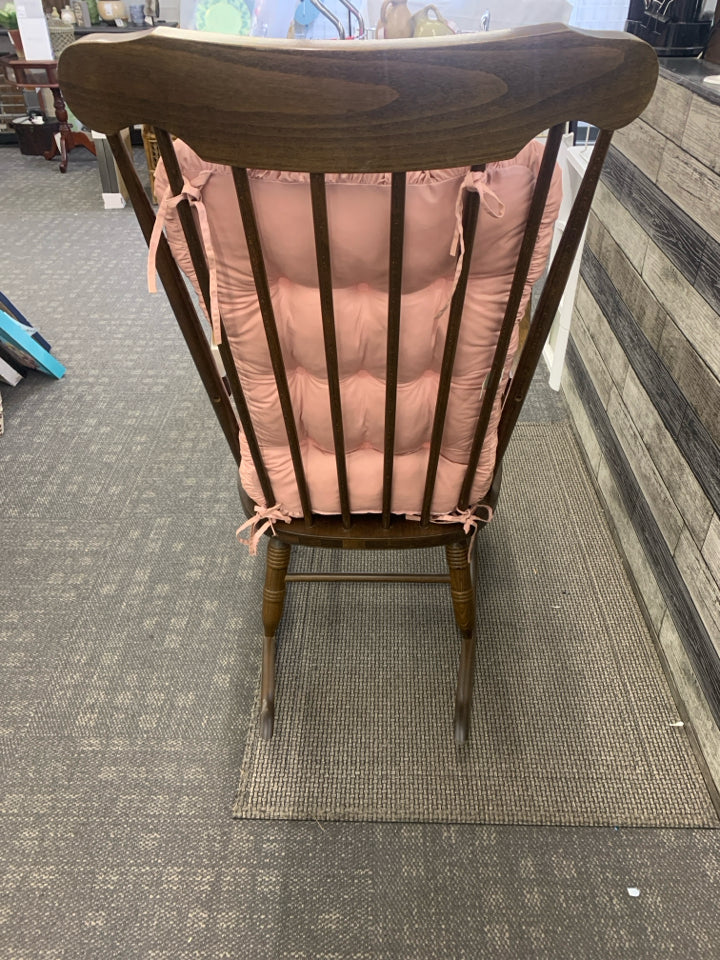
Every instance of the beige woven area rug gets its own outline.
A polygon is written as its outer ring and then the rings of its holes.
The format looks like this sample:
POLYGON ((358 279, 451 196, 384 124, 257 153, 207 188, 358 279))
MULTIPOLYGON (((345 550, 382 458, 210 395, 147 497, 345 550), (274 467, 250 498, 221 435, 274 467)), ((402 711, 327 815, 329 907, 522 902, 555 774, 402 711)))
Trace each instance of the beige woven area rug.
MULTIPOLYGON (((279 633, 276 728, 272 742, 258 737, 255 708, 249 724, 234 815, 243 818, 563 825, 718 827, 718 821, 659 664, 654 648, 568 423, 519 424, 509 453, 497 517, 479 537, 478 644, 471 741, 461 749, 454 746, 452 716, 459 643, 447 586, 292 584, 279 633)), ((436 551, 362 555, 299 551, 296 566, 328 571, 340 558, 346 569, 376 570, 407 562, 420 571, 442 570, 444 556, 436 551)))

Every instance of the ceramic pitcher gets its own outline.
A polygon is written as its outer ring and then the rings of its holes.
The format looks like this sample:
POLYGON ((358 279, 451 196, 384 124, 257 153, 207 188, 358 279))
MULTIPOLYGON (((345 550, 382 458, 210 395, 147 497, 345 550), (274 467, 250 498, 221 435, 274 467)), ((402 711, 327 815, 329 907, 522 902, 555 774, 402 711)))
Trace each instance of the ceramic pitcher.
POLYGON ((378 23, 378 32, 382 29, 384 38, 389 39, 408 38, 412 36, 412 19, 407 4, 407 0, 384 0, 381 10, 380 19, 378 23))

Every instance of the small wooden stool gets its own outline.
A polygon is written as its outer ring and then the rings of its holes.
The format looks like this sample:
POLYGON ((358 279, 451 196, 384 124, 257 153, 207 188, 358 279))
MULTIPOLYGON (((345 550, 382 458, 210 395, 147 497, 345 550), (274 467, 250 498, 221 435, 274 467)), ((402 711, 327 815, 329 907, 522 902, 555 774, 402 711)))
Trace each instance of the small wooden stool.
POLYGON ((59 152, 61 157, 60 172, 66 173, 69 152, 76 147, 82 146, 96 156, 96 150, 92 139, 83 132, 76 132, 69 126, 67 109, 59 85, 56 60, 40 61, 33 61, 13 59, 4 61, 5 74, 9 82, 22 89, 46 88, 52 90, 56 117, 60 125, 60 142, 55 141, 52 148, 43 154, 46 160, 52 160, 59 152))

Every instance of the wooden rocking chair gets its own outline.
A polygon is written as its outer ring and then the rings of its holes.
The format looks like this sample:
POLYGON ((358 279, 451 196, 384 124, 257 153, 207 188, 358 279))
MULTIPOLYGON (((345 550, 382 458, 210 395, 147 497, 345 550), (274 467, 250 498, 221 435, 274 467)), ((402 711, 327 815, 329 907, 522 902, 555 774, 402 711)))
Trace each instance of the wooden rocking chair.
POLYGON ((153 238, 155 216, 120 133, 136 123, 153 126, 172 192, 206 313, 216 320, 226 380, 218 372, 207 337, 169 243, 161 236, 155 262, 178 322, 236 462, 252 470, 261 493, 253 500, 241 486, 242 503, 250 517, 259 505, 270 535, 262 613, 265 632, 260 719, 263 736, 273 735, 275 689, 275 634, 288 581, 449 582, 456 621, 462 635, 455 708, 455 740, 463 744, 469 731, 475 648, 475 565, 468 560, 472 532, 486 523, 498 498, 503 458, 557 308, 581 237, 612 132, 634 120, 649 102, 657 78, 657 61, 651 47, 627 34, 589 34, 555 24, 509 31, 415 41, 301 42, 215 37, 162 28, 130 39, 85 38, 62 52, 59 80, 71 109, 88 127, 106 134, 148 245, 153 238), (473 188, 461 190, 463 256, 458 258, 438 370, 432 427, 424 447, 424 474, 415 519, 397 509, 396 433, 402 336, 404 236, 407 172, 463 168, 482 173, 486 165, 512 158, 545 130, 546 144, 535 182, 489 370, 479 393, 452 507, 440 524, 434 501, 458 344, 468 312, 464 307, 473 249, 483 242, 477 227, 481 198, 473 188), (376 514, 357 509, 357 486, 349 479, 347 433, 354 412, 343 407, 343 371, 339 364, 327 195, 330 173, 388 174, 389 245, 384 331, 384 428, 377 485, 382 497, 376 514), (249 170, 302 172, 309 177, 324 355, 338 507, 332 514, 313 503, 302 433, 285 362, 286 347, 276 319, 249 170), (172 136, 184 141, 206 163, 231 167, 276 393, 300 509, 284 520, 266 509, 276 504, 277 476, 267 458, 263 424, 254 413, 245 373, 228 343, 225 306, 215 304, 207 248, 185 191, 172 136), (514 369, 509 370, 508 350, 527 295, 528 274, 566 123, 579 119, 599 127, 599 135, 514 369), (445 546, 449 571, 438 575, 287 573, 293 544, 333 549, 380 550, 445 546), (489 438, 496 442, 489 485, 479 499, 472 493, 479 462, 489 438))

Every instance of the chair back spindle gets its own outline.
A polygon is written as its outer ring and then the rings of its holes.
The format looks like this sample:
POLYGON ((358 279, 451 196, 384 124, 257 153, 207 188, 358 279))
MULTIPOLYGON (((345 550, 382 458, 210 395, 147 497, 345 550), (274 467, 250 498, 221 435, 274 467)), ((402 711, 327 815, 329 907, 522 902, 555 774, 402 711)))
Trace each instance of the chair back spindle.
POLYGON ((391 179, 390 236, 388 274, 388 308, 386 362, 385 419, 383 463, 382 523, 384 530, 390 527, 395 442, 400 331, 400 323, 406 194, 406 174, 402 172, 393 172, 391 179))
POLYGON ((512 334, 517 318, 551 184, 552 178, 565 125, 557 124, 549 130, 529 211, 510 290, 491 368, 484 387, 479 415, 469 456, 468 465, 460 492, 458 506, 461 511, 467 509, 470 503, 471 489, 474 480, 497 392, 501 382, 512 334))
POLYGON ((549 269, 546 281, 534 312, 527 337, 506 397, 498 429, 497 462, 501 463, 528 391, 543 348, 559 306, 574 258, 578 250, 604 161, 611 143, 612 131, 601 129, 599 133, 561 238, 549 269))
POLYGON ((233 166, 233 174, 241 216, 271 362, 286 429, 290 452, 304 518, 309 527, 313 524, 312 509, 289 387, 269 286, 247 169, 233 166))
POLYGON ((430 523, 432 502, 437 474, 454 365, 460 330, 480 207, 480 198, 477 192, 465 189, 463 199, 462 233, 464 248, 464 255, 461 270, 451 300, 431 436, 427 470, 421 512, 421 525, 425 527, 430 523))
MULTIPOLYGON (((169 298, 177 321, 234 458, 238 464, 241 458, 239 441, 238 420, 212 356, 206 335, 174 257, 166 240, 161 235, 156 257, 156 267, 169 298)), ((155 220, 155 214, 122 138, 117 132, 108 134, 108 142, 127 190, 146 243, 150 246, 155 220)))
POLYGON ((342 522, 344 527, 349 528, 351 524, 351 515, 347 473, 341 396, 336 337, 326 190, 324 173, 310 173, 310 183, 321 313, 329 394, 330 410, 342 522))
MULTIPOLYGON (((271 482, 262 455, 240 380, 238 371, 230 350, 221 315, 220 322, 221 337, 218 347, 241 425, 244 432, 263 493, 268 503, 274 503, 274 495, 271 482)), ((209 271, 204 248, 188 201, 185 197, 178 205, 179 217, 207 315, 211 315, 212 309, 209 271)), ((153 129, 167 174, 173 197, 182 196, 184 181, 170 135, 164 130, 155 126, 153 129)))

